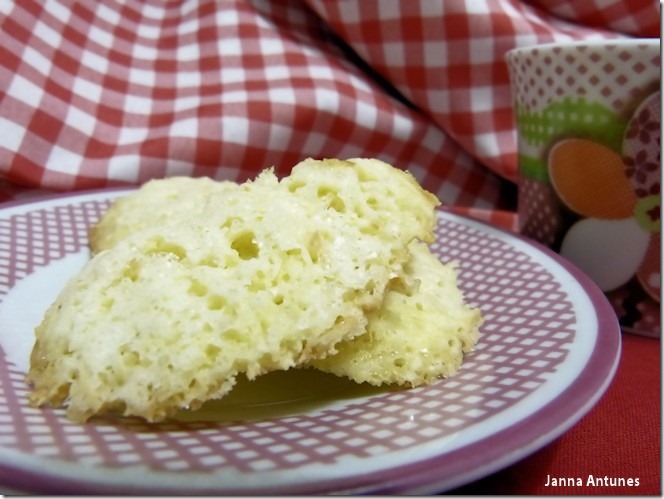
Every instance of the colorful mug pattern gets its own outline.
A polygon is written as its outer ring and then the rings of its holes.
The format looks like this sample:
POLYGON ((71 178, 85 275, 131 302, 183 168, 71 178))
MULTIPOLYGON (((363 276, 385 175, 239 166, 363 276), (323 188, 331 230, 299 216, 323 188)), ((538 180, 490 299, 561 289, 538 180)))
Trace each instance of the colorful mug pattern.
POLYGON ((519 148, 520 181, 519 218, 522 233, 558 251, 585 271, 609 297, 625 330, 655 336, 660 334, 659 311, 661 288, 660 240, 661 236, 661 145, 660 141, 661 103, 659 72, 660 49, 658 40, 639 43, 622 41, 605 44, 576 44, 518 49, 508 54, 514 95, 519 148))

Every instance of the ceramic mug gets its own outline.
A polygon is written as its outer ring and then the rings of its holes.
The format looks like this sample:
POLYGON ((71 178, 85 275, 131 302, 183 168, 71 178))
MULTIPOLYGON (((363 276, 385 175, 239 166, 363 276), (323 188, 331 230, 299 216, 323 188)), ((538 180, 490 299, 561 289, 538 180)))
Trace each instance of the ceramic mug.
POLYGON ((518 142, 519 182, 519 226, 521 233, 552 248, 581 268, 607 294, 625 331, 660 337, 660 294, 661 288, 660 229, 661 174, 660 141, 661 104, 660 89, 660 41, 656 39, 626 40, 620 39, 538 45, 514 49, 505 54, 510 74, 518 142))

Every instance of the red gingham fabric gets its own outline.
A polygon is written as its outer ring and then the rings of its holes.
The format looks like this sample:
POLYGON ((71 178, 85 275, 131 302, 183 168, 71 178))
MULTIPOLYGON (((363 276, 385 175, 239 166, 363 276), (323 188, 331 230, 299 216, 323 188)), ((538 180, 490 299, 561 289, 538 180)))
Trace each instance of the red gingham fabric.
POLYGON ((645 35, 659 36, 659 18, 657 4, 640 2, 592 1, 561 2, 541 0, 532 4, 520 1, 456 0, 441 2, 402 2, 395 0, 361 3, 327 2, 323 0, 310 0, 310 4, 368 63, 412 102, 425 112, 433 122, 466 151, 481 163, 510 180, 516 180, 515 144, 513 130, 512 101, 504 55, 509 49, 519 46, 558 41, 616 37, 621 35, 605 29, 611 23, 634 27, 639 22, 645 35), (591 20, 596 27, 587 27, 570 21, 591 20))
POLYGON ((557 40, 657 35, 659 28, 659 4, 649 1, 578 0, 573 2, 497 0, 343 2, 279 0, 77 2, 65 0, 0 2, 0 201, 55 190, 77 190, 120 184, 139 184, 149 179, 175 175, 207 176, 241 181, 272 165, 282 175, 304 157, 376 157, 410 171, 448 206, 488 213, 514 208, 515 146, 505 52, 515 46, 557 40))
POLYGON ((644 37, 659 38, 661 29, 660 24, 660 14, 657 4, 649 0, 606 0, 602 1, 570 0, 562 2, 558 0, 529 0, 531 4, 547 11, 554 15, 575 23, 598 29, 611 30, 638 37, 644 37))

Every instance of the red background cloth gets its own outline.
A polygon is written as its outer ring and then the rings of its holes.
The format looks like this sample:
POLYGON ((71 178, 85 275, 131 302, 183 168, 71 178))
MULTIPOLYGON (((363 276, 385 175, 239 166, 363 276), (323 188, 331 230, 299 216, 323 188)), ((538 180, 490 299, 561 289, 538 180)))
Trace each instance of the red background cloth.
POLYGON ((446 205, 491 209, 515 208, 516 146, 508 72, 503 56, 511 48, 547 42, 659 36, 659 4, 653 0, 576 0, 567 2, 503 0, 446 0, 355 2, 236 0, 205 2, 134 0, 122 3, 45 2, 4 2, 0 16, 0 199, 11 199, 26 189, 76 190, 120 184, 138 184, 155 177, 186 175, 243 180, 272 165, 282 174, 304 157, 376 157, 410 171, 446 205))

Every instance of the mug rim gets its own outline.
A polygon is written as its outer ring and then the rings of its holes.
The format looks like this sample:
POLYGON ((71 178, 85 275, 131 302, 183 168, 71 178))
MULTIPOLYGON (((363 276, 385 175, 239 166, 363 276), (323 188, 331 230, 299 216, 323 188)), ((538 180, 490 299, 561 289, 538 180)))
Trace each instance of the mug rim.
POLYGON ((642 45, 648 47, 660 46, 662 41, 658 38, 614 38, 612 39, 601 39, 575 40, 539 43, 512 48, 505 53, 505 57, 508 58, 513 55, 529 52, 536 50, 548 52, 555 48, 563 50, 570 49, 577 49, 581 47, 604 47, 623 46, 630 47, 642 45))

